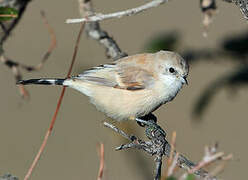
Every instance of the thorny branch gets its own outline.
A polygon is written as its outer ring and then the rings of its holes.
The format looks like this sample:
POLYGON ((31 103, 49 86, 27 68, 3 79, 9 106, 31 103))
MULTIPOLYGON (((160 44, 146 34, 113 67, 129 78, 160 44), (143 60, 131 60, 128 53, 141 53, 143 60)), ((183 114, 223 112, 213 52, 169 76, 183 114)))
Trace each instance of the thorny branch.
POLYGON ((152 0, 152 1, 141 6, 134 8, 126 10, 113 13, 109 14, 103 14, 99 13, 95 15, 96 14, 93 14, 90 16, 86 18, 74 19, 68 19, 67 18, 66 23, 72 23, 89 22, 100 21, 105 19, 116 18, 120 18, 124 16, 129 16, 140 13, 146 10, 151 8, 156 7, 164 3, 168 2, 168 0, 152 0))
MULTIPOLYGON (((122 145, 116 148, 116 150, 121 150, 131 148, 141 149, 150 155, 155 155, 155 163, 156 161, 155 174, 154 179, 156 180, 160 179, 161 175, 162 156, 164 155, 168 157, 170 157, 171 150, 171 146, 167 141, 165 138, 166 135, 162 128, 156 124, 144 121, 140 119, 136 119, 136 120, 145 124, 146 122, 146 133, 147 137, 151 140, 147 141, 144 141, 134 136, 131 136, 127 134, 126 133, 110 123, 104 122, 104 126, 105 126, 113 130, 122 136, 130 141, 131 141, 131 143, 122 145)), ((194 168, 198 166, 192 162, 183 155, 178 153, 177 164, 180 168, 186 169, 188 171, 192 169, 194 169, 193 173, 198 176, 202 178, 204 178, 208 180, 218 180, 214 177, 211 177, 209 173, 208 172, 204 170, 199 168, 195 170, 194 168)), ((176 151, 174 151, 174 155, 177 155, 176 151)))

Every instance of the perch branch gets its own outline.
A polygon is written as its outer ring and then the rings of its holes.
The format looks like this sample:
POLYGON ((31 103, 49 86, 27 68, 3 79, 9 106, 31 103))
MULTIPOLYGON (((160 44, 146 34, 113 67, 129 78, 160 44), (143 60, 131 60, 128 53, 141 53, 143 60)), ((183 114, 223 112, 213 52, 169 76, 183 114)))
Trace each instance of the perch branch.
POLYGON ((141 6, 134 8, 109 14, 103 14, 99 13, 95 15, 87 17, 88 18, 72 19, 68 19, 67 18, 66 23, 74 23, 87 22, 91 22, 100 21, 105 19, 116 18, 120 18, 124 16, 129 16, 140 13, 146 10, 151 8, 156 7, 164 3, 168 2, 168 0, 154 0, 150 2, 141 6))
MULTIPOLYGON (((159 179, 161 175, 162 156, 164 155, 170 158, 171 146, 166 140, 164 135, 164 131, 157 125, 152 124, 148 125, 148 130, 152 132, 149 132, 155 136, 151 138, 150 139, 149 137, 150 141, 144 141, 134 136, 131 136, 127 134, 126 133, 110 123, 104 122, 104 126, 106 126, 130 141, 131 141, 131 143, 117 147, 116 150, 121 150, 129 148, 135 148, 144 150, 147 153, 151 155, 155 155, 155 163, 156 161, 155 170, 155 180, 159 179)), ((198 166, 188 159, 183 155, 182 154, 178 154, 177 163, 178 166, 188 171, 196 167, 198 166)), ((193 171, 194 174, 199 177, 204 178, 208 180, 218 180, 214 177, 211 177, 209 173, 208 172, 200 168, 193 171)), ((177 155, 176 151, 174 151, 174 155, 177 155)), ((140 122, 145 123, 145 122, 141 120, 140 122)))
MULTIPOLYGON (((104 126, 108 127, 130 141, 132 143, 122 145, 116 148, 116 150, 121 150, 130 148, 134 148, 141 149, 151 155, 156 155, 155 162, 155 179, 159 179, 161 176, 162 156, 165 155, 168 157, 170 156, 171 147, 169 143, 165 139, 165 135, 163 129, 160 134, 162 134, 162 139, 160 136, 159 140, 155 138, 154 141, 144 141, 133 136, 127 134, 123 131, 111 124, 104 122, 104 126), (160 143, 159 149, 157 146, 157 142, 159 145, 159 141, 160 143)), ((122 52, 119 47, 117 43, 104 31, 100 27, 99 22, 87 22, 85 29, 89 37, 96 40, 105 47, 108 56, 115 60, 122 57, 127 56, 127 54, 122 52)), ((94 11, 92 5, 91 0, 78 0, 80 13, 82 17, 88 17, 94 15, 94 11)), ((189 160, 183 155, 179 154, 178 156, 177 163, 178 166, 187 170, 191 169, 196 166, 196 165, 189 160)), ((196 171, 195 170, 195 174, 202 177, 210 177, 209 179, 213 180, 216 178, 211 178, 207 171, 200 169, 196 171)))

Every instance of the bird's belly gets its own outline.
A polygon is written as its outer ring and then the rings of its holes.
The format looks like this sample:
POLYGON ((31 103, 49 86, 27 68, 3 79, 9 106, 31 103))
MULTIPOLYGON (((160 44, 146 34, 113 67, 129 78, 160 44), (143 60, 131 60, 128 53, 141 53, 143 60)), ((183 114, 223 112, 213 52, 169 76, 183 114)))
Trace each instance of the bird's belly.
POLYGON ((154 95, 152 91, 148 90, 140 90, 132 91, 113 88, 109 89, 108 87, 103 93, 103 91, 99 92, 95 92, 94 98, 91 98, 91 102, 96 106, 98 110, 104 112, 107 116, 112 118, 118 121, 124 120, 128 120, 131 117, 138 117, 143 116, 153 111, 157 106, 161 104, 158 100, 154 95))

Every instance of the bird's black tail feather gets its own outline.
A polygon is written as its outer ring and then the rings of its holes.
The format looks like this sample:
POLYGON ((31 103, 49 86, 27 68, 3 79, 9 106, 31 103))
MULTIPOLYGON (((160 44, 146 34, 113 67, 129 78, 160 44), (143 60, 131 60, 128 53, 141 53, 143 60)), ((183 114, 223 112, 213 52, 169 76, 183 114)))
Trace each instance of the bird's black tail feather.
POLYGON ((30 84, 34 84, 47 85, 63 85, 63 84, 65 80, 66 79, 31 79, 27 80, 21 80, 16 83, 19 84, 26 85, 30 84))

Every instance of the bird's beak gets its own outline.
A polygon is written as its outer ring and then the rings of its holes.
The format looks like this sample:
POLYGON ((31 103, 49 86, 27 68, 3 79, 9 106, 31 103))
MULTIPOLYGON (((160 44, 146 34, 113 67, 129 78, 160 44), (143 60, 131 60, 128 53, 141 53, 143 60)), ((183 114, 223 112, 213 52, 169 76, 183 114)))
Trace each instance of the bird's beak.
POLYGON ((187 77, 185 76, 181 78, 183 84, 189 85, 188 84, 187 77))

